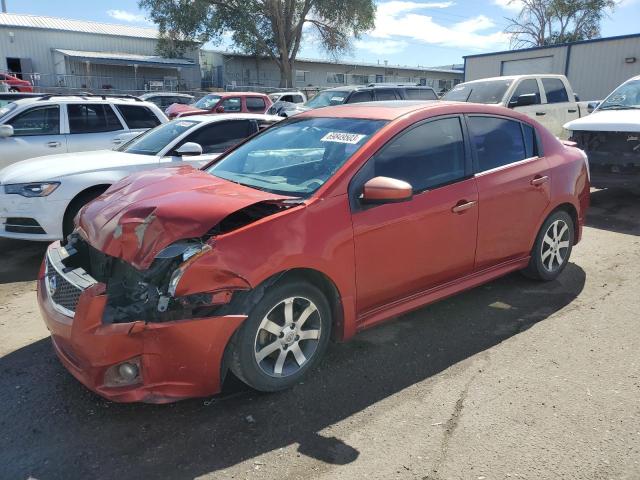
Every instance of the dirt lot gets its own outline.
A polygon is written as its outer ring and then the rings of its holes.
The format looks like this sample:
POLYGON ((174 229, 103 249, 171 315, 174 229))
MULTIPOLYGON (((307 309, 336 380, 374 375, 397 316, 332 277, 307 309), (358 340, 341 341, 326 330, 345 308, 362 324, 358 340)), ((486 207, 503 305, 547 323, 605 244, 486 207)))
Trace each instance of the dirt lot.
POLYGON ((186 401, 166 406, 112 404, 88 392, 63 369, 54 356, 36 306, 33 281, 45 246, 0 240, 0 479, 138 479, 142 478, 377 479, 638 479, 640 474, 640 198, 623 192, 595 191, 584 241, 575 249, 571 264, 557 281, 544 285, 513 275, 419 311, 357 336, 353 342, 332 346, 327 360, 313 376, 289 392, 263 396, 232 382, 219 397, 186 401))

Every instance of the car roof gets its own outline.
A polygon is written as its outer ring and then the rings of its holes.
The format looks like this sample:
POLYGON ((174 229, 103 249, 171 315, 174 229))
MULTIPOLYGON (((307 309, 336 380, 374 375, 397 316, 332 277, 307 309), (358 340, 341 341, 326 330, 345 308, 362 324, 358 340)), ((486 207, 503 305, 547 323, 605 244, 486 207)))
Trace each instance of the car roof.
POLYGON ((150 105, 150 103, 134 97, 129 98, 102 96, 85 96, 79 95, 57 96, 53 96, 49 98, 43 98, 47 94, 42 94, 41 96, 22 98, 14 101, 17 105, 24 106, 22 105, 40 104, 44 105, 54 103, 96 103, 119 104, 131 104, 150 105))
POLYGON ((500 76, 484 78, 465 82, 463 83, 467 84, 472 83, 492 81, 503 80, 511 80, 511 81, 520 79, 525 78, 537 77, 554 78, 558 78, 560 79, 564 77, 564 75, 556 74, 528 74, 526 75, 518 75, 500 76))
POLYGON ((204 96, 209 95, 215 95, 223 97, 232 96, 267 96, 266 94, 257 92, 209 92, 204 96))
POLYGON ((203 123, 213 123, 228 120, 260 120, 279 121, 285 118, 276 115, 272 115, 249 113, 229 113, 225 114, 207 115, 193 115, 177 118, 173 120, 174 122, 181 121, 195 121, 203 123))
POLYGON ((382 101, 345 104, 320 108, 306 111, 292 117, 292 119, 315 117, 355 118, 392 121, 409 114, 421 111, 432 111, 433 116, 438 115, 452 115, 464 113, 484 113, 496 115, 505 115, 520 119, 525 118, 523 115, 501 106, 437 100, 411 101, 401 100, 382 101))
POLYGON ((193 98, 193 95, 188 94, 184 93, 174 92, 151 92, 140 95, 138 98, 145 99, 160 96, 183 97, 193 98))

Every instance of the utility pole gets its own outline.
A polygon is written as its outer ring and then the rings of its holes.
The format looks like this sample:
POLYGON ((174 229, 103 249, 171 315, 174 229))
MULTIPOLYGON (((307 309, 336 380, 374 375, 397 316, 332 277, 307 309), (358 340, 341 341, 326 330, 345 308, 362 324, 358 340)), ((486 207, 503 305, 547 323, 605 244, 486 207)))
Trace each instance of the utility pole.
POLYGON ((2 12, 3 13, 7 13, 6 0, 1 0, 2 12))

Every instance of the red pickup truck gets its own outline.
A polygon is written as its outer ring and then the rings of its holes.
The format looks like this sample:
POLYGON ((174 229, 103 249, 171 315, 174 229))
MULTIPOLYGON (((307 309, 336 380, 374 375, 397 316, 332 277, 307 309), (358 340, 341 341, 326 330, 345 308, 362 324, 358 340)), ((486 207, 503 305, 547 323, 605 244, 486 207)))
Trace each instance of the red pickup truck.
POLYGON ((32 83, 26 80, 23 80, 17 77, 7 73, 0 73, 0 81, 8 85, 11 92, 33 92, 33 88, 32 83))
POLYGON ((223 113, 264 113, 273 104, 268 96, 264 94, 252 92, 217 92, 206 95, 193 104, 188 105, 180 104, 172 104, 165 110, 165 114, 171 119, 193 115, 223 113))

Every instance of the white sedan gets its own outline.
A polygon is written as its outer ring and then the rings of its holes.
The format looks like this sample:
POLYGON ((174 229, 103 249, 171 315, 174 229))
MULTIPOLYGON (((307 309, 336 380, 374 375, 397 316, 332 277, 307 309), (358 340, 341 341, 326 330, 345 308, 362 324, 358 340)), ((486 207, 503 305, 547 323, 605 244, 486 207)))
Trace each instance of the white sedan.
POLYGON ((258 114, 234 114, 230 115, 203 115, 174 120, 146 132, 125 144, 116 151, 108 150, 72 153, 28 159, 11 165, 0 171, 0 237, 29 240, 50 241, 61 239, 72 231, 74 218, 83 206, 101 194, 111 185, 128 175, 138 171, 179 164, 185 162, 200 167, 249 136, 281 120, 281 117, 258 114))

